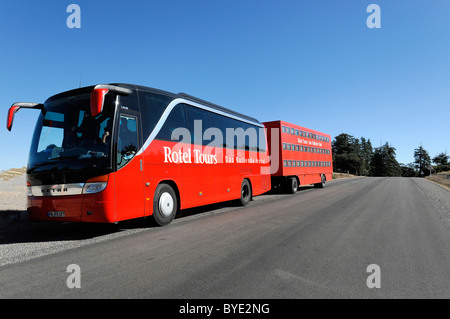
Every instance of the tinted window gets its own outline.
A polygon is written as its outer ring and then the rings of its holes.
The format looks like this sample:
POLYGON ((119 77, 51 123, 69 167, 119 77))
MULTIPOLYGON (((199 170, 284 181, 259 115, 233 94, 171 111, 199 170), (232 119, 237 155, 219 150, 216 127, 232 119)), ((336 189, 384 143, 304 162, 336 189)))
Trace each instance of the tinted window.
POLYGON ((187 128, 187 123, 184 104, 178 104, 173 108, 156 137, 156 139, 164 140, 168 140, 168 141, 172 140, 172 133, 175 129, 180 128, 187 128))
POLYGON ((44 166, 49 167, 62 161, 74 160, 73 167, 66 162, 61 164, 65 170, 74 169, 79 169, 81 163, 85 163, 90 167, 94 166, 98 168, 103 168, 110 165, 109 159, 111 140, 111 128, 112 122, 111 113, 113 109, 113 94, 106 95, 103 113, 94 118, 90 114, 90 94, 82 94, 50 100, 46 102, 46 114, 41 113, 36 126, 30 151, 29 164, 30 169, 39 166, 44 166))
POLYGON ((214 113, 209 113, 210 122, 212 128, 216 128, 220 130, 222 135, 222 141, 218 141, 217 146, 220 147, 232 147, 231 142, 229 146, 226 143, 226 130, 227 128, 231 128, 235 125, 234 124, 233 120, 224 116, 214 113))
POLYGON ((210 127, 208 112, 202 109, 186 105, 186 109, 188 126, 191 136, 191 143, 199 145, 208 145, 212 140, 203 140, 205 130, 210 127))
POLYGON ((223 146, 229 148, 238 148, 236 149, 265 152, 266 148, 266 142, 264 129, 230 118, 211 112, 209 115, 211 122, 211 128, 217 128, 222 132, 223 138, 223 146), (227 128, 229 135, 227 138, 227 128))
POLYGON ((134 156, 138 150, 138 142, 137 119, 135 116, 120 114, 120 121, 118 141, 118 146, 117 163, 118 169, 122 167, 128 163, 134 156))
POLYGON ((146 92, 139 92, 139 98, 141 106, 142 122, 143 129, 144 141, 148 138, 151 133, 159 120, 164 111, 172 99, 168 97, 163 95, 146 92))
POLYGON ((129 95, 119 96, 120 102, 121 110, 129 110, 138 112, 139 111, 138 98, 137 92, 136 90, 132 90, 132 94, 129 95))

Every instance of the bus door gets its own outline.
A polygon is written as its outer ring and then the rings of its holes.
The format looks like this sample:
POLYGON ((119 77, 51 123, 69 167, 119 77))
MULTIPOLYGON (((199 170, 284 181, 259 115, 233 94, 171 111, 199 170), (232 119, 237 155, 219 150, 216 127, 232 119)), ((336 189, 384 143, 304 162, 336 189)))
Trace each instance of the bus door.
POLYGON ((144 193, 144 165, 143 161, 144 159, 143 155, 136 156, 140 148, 139 135, 140 137, 140 123, 138 113, 131 112, 127 113, 119 113, 116 128, 117 133, 116 146, 116 159, 117 171, 115 177, 116 221, 133 218, 144 217, 144 206, 145 202, 144 193))

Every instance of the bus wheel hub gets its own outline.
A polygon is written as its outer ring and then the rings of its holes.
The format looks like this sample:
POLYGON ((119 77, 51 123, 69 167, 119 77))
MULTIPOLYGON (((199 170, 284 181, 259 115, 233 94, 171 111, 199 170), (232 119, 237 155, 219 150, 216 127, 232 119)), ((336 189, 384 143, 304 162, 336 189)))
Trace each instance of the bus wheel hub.
POLYGON ((173 211, 174 206, 174 202, 172 196, 168 193, 166 192, 162 194, 159 201, 159 205, 160 211, 163 215, 167 217, 171 215, 173 211))

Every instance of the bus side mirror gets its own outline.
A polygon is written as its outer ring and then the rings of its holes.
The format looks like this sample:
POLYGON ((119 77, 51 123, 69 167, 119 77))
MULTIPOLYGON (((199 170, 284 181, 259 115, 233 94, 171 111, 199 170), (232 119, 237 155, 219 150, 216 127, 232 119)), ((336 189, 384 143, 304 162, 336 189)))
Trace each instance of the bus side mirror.
POLYGON ((91 93, 90 104, 92 117, 95 117, 102 113, 106 94, 110 91, 106 88, 95 88, 91 93))
POLYGON ((11 131, 15 114, 19 109, 24 108, 35 109, 39 109, 43 112, 45 111, 44 106, 43 104, 35 103, 25 103, 21 102, 23 103, 15 103, 10 107, 8 111, 7 122, 7 127, 8 131, 11 131))
POLYGON ((110 91, 119 95, 128 95, 132 94, 132 90, 127 88, 122 87, 113 85, 96 85, 91 94, 90 106, 91 108, 91 116, 95 117, 102 113, 104 105, 105 99, 106 94, 110 91))

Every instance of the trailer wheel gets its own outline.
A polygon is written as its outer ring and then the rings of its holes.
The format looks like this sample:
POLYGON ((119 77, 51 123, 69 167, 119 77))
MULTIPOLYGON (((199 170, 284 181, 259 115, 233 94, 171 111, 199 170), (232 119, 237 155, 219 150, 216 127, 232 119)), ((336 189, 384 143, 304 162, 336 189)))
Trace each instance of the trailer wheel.
POLYGON ((289 191, 291 194, 295 194, 298 190, 298 182, 296 177, 292 177, 290 178, 288 183, 289 187, 289 191))
POLYGON ((153 218, 159 226, 164 226, 170 224, 174 218, 177 212, 177 197, 175 192, 171 186, 167 184, 163 183, 157 186, 155 193, 153 203, 153 218))
POLYGON ((245 206, 251 201, 252 197, 252 193, 251 186, 248 180, 246 179, 244 179, 241 185, 241 194, 240 201, 243 206, 245 206))
POLYGON ((313 185, 316 187, 317 188, 324 188, 325 186, 326 179, 325 175, 322 175, 321 178, 321 182, 313 185))

